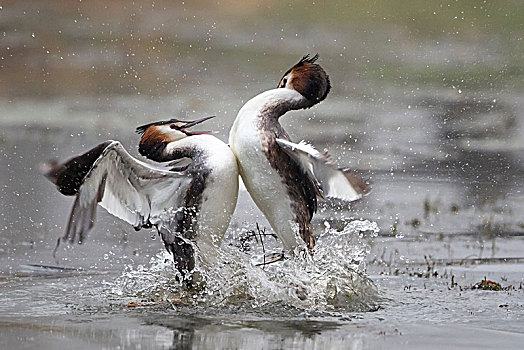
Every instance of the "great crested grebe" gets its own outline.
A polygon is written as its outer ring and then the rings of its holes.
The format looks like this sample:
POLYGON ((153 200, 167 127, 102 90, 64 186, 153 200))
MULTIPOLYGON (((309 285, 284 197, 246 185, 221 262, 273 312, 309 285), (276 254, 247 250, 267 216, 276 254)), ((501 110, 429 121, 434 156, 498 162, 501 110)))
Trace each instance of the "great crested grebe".
POLYGON ((239 111, 229 135, 229 142, 238 162, 240 174, 247 189, 254 201, 265 216, 281 241, 286 252, 291 252, 300 242, 297 237, 301 238, 309 249, 313 249, 315 242, 310 222, 317 208, 317 197, 333 197, 348 201, 356 200, 369 191, 368 186, 359 176, 347 169, 339 169, 327 154, 322 154, 306 143, 292 144, 288 135, 277 120, 288 111, 309 108, 325 99, 330 89, 329 77, 320 65, 315 63, 319 55, 310 58, 307 54, 295 65, 286 72, 280 81, 277 88, 266 91, 249 100, 239 111))
POLYGON ((207 132, 189 132, 188 128, 211 118, 207 117, 195 121, 187 122, 174 119, 152 123, 138 127, 137 132, 142 135, 139 146, 139 154, 158 162, 171 162, 167 165, 151 165, 133 158, 118 141, 105 141, 86 153, 61 164, 48 164, 44 173, 64 195, 76 196, 65 234, 61 239, 81 243, 94 224, 97 204, 103 207, 111 214, 131 224, 137 230, 143 227, 156 227, 168 251, 172 253, 177 267, 184 278, 189 279, 196 262, 194 244, 199 248, 201 259, 209 261, 214 255, 215 248, 219 245, 229 224, 236 205, 238 192, 238 169, 235 157, 227 145, 207 132), (191 163, 183 167, 176 167, 172 164, 181 159, 190 159, 191 163))

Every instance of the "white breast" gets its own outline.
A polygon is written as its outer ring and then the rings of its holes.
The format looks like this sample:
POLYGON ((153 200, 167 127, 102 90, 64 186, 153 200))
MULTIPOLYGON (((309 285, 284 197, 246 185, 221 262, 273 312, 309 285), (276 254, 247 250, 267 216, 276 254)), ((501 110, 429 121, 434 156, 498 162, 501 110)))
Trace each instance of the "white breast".
POLYGON ((204 257, 209 258, 215 254, 215 247, 219 246, 228 227, 236 205, 238 192, 238 171, 236 159, 230 148, 226 144, 212 136, 206 137, 203 141, 201 135, 199 142, 202 146, 204 142, 207 153, 207 158, 204 165, 212 171, 206 181, 206 186, 202 196, 202 201, 198 215, 196 243, 204 257))
POLYGON ((237 159, 239 166, 239 172, 248 191, 259 208, 264 214, 281 240, 286 250, 292 250, 297 244, 297 228, 295 223, 295 216, 291 208, 291 201, 280 176, 271 166, 262 148, 262 131, 258 128, 259 113, 263 108, 261 94, 246 103, 239 112, 231 130, 229 139, 231 148, 237 159))

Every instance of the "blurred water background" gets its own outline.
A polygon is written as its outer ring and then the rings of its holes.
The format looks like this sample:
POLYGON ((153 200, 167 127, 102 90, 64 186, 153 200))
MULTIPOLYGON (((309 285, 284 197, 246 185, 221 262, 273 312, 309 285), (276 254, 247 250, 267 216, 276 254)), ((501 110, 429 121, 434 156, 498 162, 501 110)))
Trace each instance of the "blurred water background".
MULTIPOLYGON (((522 343, 524 262, 524 4, 520 1, 281 1, 88 1, 0 1, 0 347, 53 348, 62 343, 79 348, 347 348, 454 347, 467 348, 516 347, 522 343), (368 220, 381 227, 378 235, 354 231, 365 258, 360 266, 375 284, 378 296, 368 308, 310 314, 291 302, 288 310, 230 310, 228 305, 213 309, 158 305, 140 308, 127 308, 126 303, 139 297, 118 298, 114 285, 143 268, 151 273, 163 258, 155 258, 162 248, 154 233, 138 232, 100 211, 99 221, 86 244, 61 250, 59 265, 77 270, 52 270, 33 267, 29 264, 57 265, 51 255, 57 238, 63 233, 72 201, 61 196, 38 172, 39 162, 52 158, 66 159, 108 139, 118 139, 135 155, 138 136, 132 132, 137 125, 166 118, 193 119, 208 115, 217 115, 206 127, 220 131, 216 136, 227 142, 228 131, 240 107, 254 95, 276 86, 282 74, 306 53, 320 53, 320 63, 330 75, 333 89, 326 101, 309 110, 291 112, 280 120, 295 140, 308 139, 319 149, 327 149, 341 165, 353 167, 372 182, 373 193, 348 209, 320 211, 314 225, 341 230, 350 218, 368 220), (509 289, 497 292, 470 289, 485 277, 499 282, 509 289)), ((245 192, 241 192, 229 239, 233 243, 237 231, 267 224, 245 192)))

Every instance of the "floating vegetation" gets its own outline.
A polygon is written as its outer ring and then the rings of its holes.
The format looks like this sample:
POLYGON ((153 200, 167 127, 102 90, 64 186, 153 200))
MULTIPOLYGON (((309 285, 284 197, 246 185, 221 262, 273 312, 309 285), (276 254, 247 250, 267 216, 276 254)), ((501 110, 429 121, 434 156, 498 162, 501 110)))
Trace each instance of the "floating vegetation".
POLYGON ((419 219, 418 218, 414 218, 410 221, 410 225, 414 228, 418 228, 419 227, 421 223, 419 219))
POLYGON ((390 230, 392 234, 396 235, 398 231, 398 222, 399 224, 398 220, 395 220, 393 224, 393 225, 390 226, 390 230))
POLYGON ((452 274, 451 279, 450 288, 454 288, 455 287, 459 285, 457 284, 459 283, 455 282, 455 276, 453 275, 452 274))
POLYGON ((427 219, 430 217, 430 214, 437 214, 441 211, 439 209, 440 201, 438 200, 433 203, 430 200, 428 196, 425 197, 423 204, 424 214, 424 218, 427 219))
POLYGON ((428 197, 426 197, 424 201, 424 217, 426 220, 429 216, 431 209, 431 205, 428 197))
POLYGON ((503 290, 503 289, 500 283, 485 279, 487 278, 485 276, 484 280, 481 281, 472 286, 472 289, 477 289, 495 291, 499 291, 503 290))

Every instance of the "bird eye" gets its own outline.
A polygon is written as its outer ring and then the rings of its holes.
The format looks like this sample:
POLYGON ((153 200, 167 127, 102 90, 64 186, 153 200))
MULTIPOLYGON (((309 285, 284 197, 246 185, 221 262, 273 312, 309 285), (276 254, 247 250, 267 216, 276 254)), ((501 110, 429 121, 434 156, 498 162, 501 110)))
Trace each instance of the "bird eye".
POLYGON ((286 86, 287 82, 287 78, 284 78, 282 81, 282 82, 281 86, 284 87, 286 86))
POLYGON ((176 129, 176 125, 174 124, 170 124, 170 128, 172 129, 176 129))

